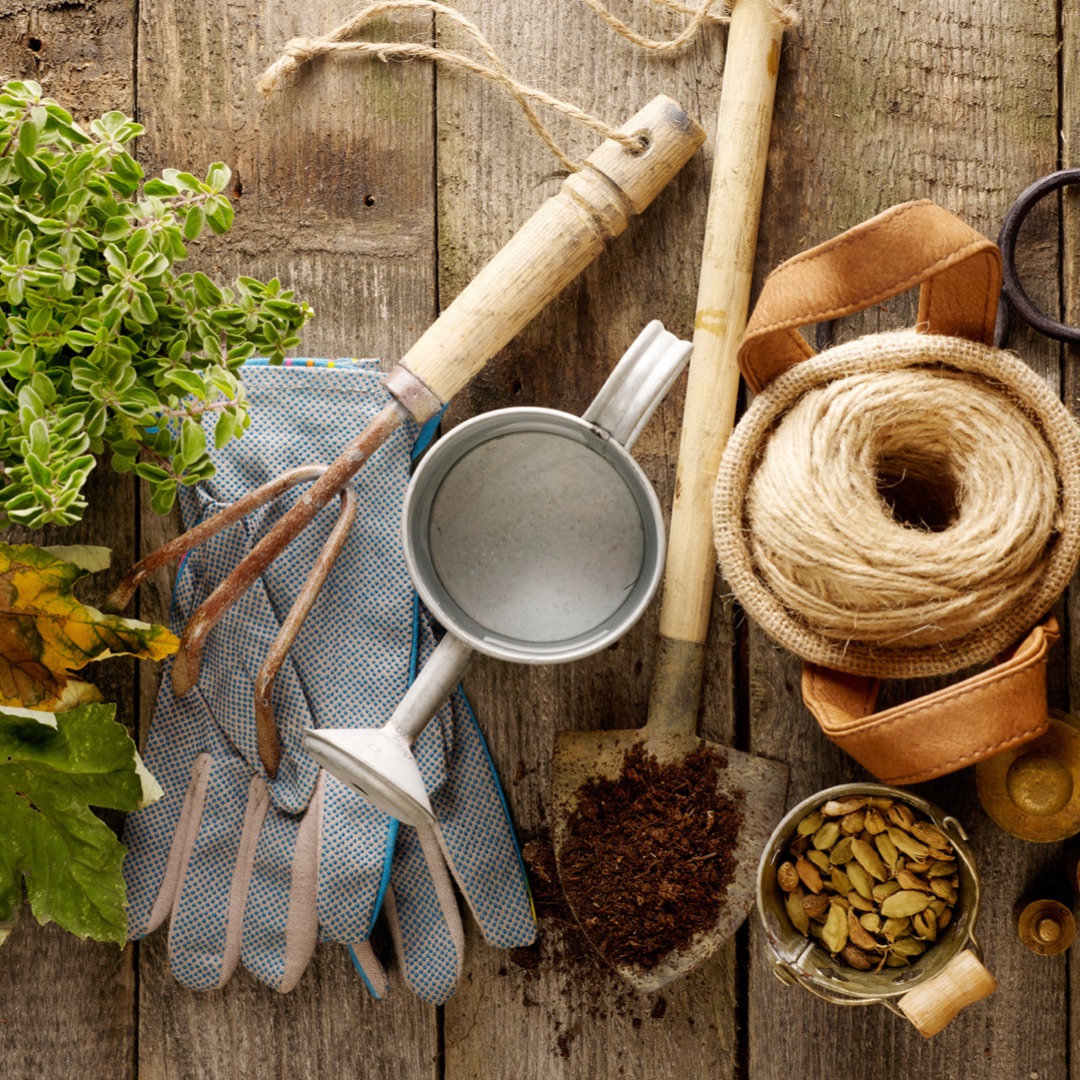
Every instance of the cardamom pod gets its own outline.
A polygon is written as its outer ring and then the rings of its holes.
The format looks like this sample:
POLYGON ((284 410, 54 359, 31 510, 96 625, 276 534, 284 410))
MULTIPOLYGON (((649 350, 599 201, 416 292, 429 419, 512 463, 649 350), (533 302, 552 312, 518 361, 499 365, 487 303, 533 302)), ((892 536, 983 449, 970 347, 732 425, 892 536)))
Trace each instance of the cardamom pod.
POLYGON ((874 848, 863 840, 855 839, 852 843, 852 851, 858 863, 874 878, 879 882, 883 882, 888 879, 889 873, 874 848))
POLYGON ((884 900, 881 905, 881 913, 888 918, 910 916, 925 910, 929 905, 932 898, 929 894, 913 890, 906 890, 902 889, 884 900))
POLYGON ((912 918, 912 929, 915 936, 920 939, 931 942, 935 941, 937 936, 937 917, 930 907, 922 912, 915 914, 912 918))
POLYGON ((871 912, 875 910, 875 906, 873 901, 863 896, 853 889, 843 895, 845 895, 848 902, 851 907, 860 911, 867 912, 871 912))
POLYGON ((880 903, 901 889, 899 883, 894 879, 874 886, 872 892, 873 899, 880 903))
POLYGON ((828 801, 821 808, 821 813, 826 817, 841 817, 860 809, 866 806, 869 800, 867 796, 849 796, 841 799, 828 801))
POLYGON ((779 866, 777 873, 777 882, 780 888, 786 893, 790 893, 799 886, 800 880, 794 865, 790 861, 786 861, 779 866))
POLYGON ((829 914, 822 931, 822 941, 833 955, 842 951, 848 941, 848 922, 847 913, 837 905, 832 905, 829 914))
POLYGON ((914 859, 921 859, 925 857, 929 850, 928 846, 917 840, 901 828, 889 827, 887 833, 899 850, 914 859))
POLYGON ((833 866, 830 877, 830 887, 840 894, 846 895, 853 891, 853 885, 849 877, 845 871, 838 866, 833 866))
POLYGON ((934 895, 946 900, 947 903, 951 904, 955 903, 956 897, 956 893, 954 887, 945 878, 935 878, 930 883, 930 887, 934 895))
POLYGON ((864 952, 854 945, 850 943, 840 952, 841 957, 847 964, 856 969, 866 971, 871 969, 873 965, 869 957, 864 952))
POLYGON ((829 858, 828 853, 817 849, 814 849, 807 852, 805 857, 818 868, 819 871, 826 872, 830 871, 831 865, 829 858))
POLYGON ((849 941, 859 948, 872 950, 876 949, 877 943, 870 933, 863 927, 858 917, 854 911, 848 911, 848 935, 849 941))
POLYGON ((806 857, 799 857, 796 862, 797 875, 806 887, 816 894, 821 892, 823 885, 819 871, 806 857))
POLYGON ((851 837, 844 837, 831 847, 829 854, 829 861, 835 865, 843 865, 852 860, 852 841, 851 837))
POLYGON ((887 832, 882 832, 874 837, 874 842, 875 846, 886 866, 892 870, 897 866, 900 856, 897 847, 889 836, 887 832))
POLYGON ((804 837, 814 834, 821 826, 824 819, 821 811, 814 811, 800 822, 795 830, 800 837, 804 837))
POLYGON ((829 851, 839 838, 841 827, 840 823, 834 820, 826 821, 813 835, 812 842, 814 848, 823 851, 829 851))
POLYGON ((885 819, 881 812, 878 808, 871 806, 866 811, 864 822, 864 826, 867 832, 876 837, 885 830, 886 826, 885 819))
POLYGON ((927 876, 932 879, 942 877, 948 877, 957 871, 957 863, 954 861, 934 861, 927 871, 927 876))
POLYGON ((926 944, 913 937, 907 937, 896 940, 891 947, 892 954, 909 958, 920 955, 926 950, 926 944))
POLYGON ((845 871, 854 889, 861 895, 869 899, 873 899, 873 880, 864 867, 855 860, 845 865, 845 871))
POLYGON ((883 921, 877 912, 870 912, 858 917, 861 924, 869 933, 876 934, 880 932, 883 924, 883 921))
POLYGON ((891 917, 886 919, 882 927, 881 932, 889 941, 893 941, 909 934, 911 921, 909 917, 891 917))
POLYGON ((807 934, 809 927, 809 917, 803 906, 804 894, 800 886, 785 894, 785 908, 792 925, 802 934, 807 934))
POLYGON ((900 885, 902 890, 915 890, 925 892, 930 892, 931 890, 927 882, 908 869, 897 872, 896 879, 900 885))
POLYGON ((843 834, 850 836, 857 836, 864 830, 865 812, 860 810, 846 815, 840 820, 840 828, 843 834))
POLYGON ((909 831, 919 840, 931 847, 940 850, 948 850, 951 846, 950 841, 939 828, 929 822, 916 820, 912 824, 909 831))

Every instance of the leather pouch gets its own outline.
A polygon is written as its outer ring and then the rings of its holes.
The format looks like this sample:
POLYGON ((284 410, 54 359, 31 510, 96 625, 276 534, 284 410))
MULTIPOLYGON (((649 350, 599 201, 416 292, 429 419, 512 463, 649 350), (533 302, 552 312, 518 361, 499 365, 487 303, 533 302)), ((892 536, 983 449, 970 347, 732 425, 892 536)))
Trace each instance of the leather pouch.
POLYGON ((995 245, 945 210, 925 200, 902 204, 785 263, 769 276, 750 320, 739 354, 739 365, 750 387, 761 392, 728 444, 718 478, 714 509, 718 553, 727 579, 738 599, 769 635, 804 659, 802 697, 826 735, 882 781, 908 785, 943 775, 1041 735, 1047 728, 1045 655, 1060 633, 1048 610, 1066 586, 1080 558, 1080 437, 1068 412, 1037 375, 1010 354, 991 348, 1001 277, 1001 257, 995 245), (1055 460, 1059 482, 1058 526, 1045 572, 1022 604, 946 648, 907 649, 881 644, 857 648, 815 636, 763 586, 749 551, 744 497, 749 477, 786 405, 819 377, 828 380, 831 349, 817 357, 798 327, 840 318, 919 286, 918 331, 907 338, 924 355, 919 364, 933 367, 936 348, 943 352, 942 367, 953 364, 953 354, 972 355, 969 368, 995 385, 1018 385, 1023 408, 1034 416, 1055 460), (875 711, 880 678, 909 678, 956 671, 993 659, 993 666, 934 693, 882 711, 875 711))

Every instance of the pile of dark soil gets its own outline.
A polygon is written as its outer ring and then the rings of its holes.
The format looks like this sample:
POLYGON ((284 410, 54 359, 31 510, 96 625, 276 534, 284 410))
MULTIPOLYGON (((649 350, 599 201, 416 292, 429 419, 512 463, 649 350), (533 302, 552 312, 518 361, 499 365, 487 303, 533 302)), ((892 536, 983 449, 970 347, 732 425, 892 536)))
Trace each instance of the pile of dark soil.
POLYGON ((726 767, 726 756, 706 746, 674 764, 661 764, 639 744, 626 754, 622 775, 613 780, 592 781, 578 792, 576 809, 569 823, 568 838, 559 854, 559 883, 586 934, 609 962, 650 968, 716 923, 734 868, 733 850, 742 820, 741 812, 716 790, 718 773, 726 767))

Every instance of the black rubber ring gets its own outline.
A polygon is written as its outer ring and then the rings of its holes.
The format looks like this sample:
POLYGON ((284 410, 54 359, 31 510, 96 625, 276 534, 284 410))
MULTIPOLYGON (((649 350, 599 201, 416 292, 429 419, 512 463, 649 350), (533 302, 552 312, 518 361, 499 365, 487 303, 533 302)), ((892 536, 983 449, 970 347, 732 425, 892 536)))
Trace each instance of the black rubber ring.
MULTIPOLYGON (((1080 329, 1050 318, 1034 305, 1021 284, 1015 265, 1015 249, 1018 233, 1029 212, 1044 196, 1065 186, 1080 183, 1080 169, 1066 169, 1049 174, 1032 184, 1020 194, 1006 215, 998 239, 1003 258, 1003 292, 1008 301, 1030 326, 1049 337, 1075 345, 1080 345, 1080 329)), ((1003 336, 1008 324, 999 320, 999 332, 1003 336)))

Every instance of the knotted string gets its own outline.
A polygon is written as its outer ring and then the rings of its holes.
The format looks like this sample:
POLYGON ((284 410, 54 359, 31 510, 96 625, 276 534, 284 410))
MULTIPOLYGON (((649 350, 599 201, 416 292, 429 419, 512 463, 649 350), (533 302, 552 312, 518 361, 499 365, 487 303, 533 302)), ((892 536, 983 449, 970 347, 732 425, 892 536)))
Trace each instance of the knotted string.
MULTIPOLYGON (((542 141, 569 172, 577 171, 581 165, 568 156, 533 109, 532 102, 548 106, 591 128, 604 138, 613 140, 633 151, 641 150, 640 143, 599 118, 540 89, 516 81, 478 27, 455 9, 431 0, 380 0, 357 12, 323 36, 291 38, 280 55, 259 77, 257 85, 264 94, 270 94, 283 76, 328 53, 358 53, 384 62, 423 59, 457 68, 501 85, 515 100, 542 141), (354 40, 354 36, 377 16, 404 11, 421 11, 445 17, 465 31, 485 58, 481 61, 463 53, 445 50, 434 43, 391 43, 354 40)), ((615 31, 639 47, 655 52, 668 52, 686 47, 706 25, 729 22, 735 0, 726 0, 723 14, 712 13, 719 0, 706 0, 694 8, 676 0, 652 0, 668 10, 692 16, 684 29, 669 41, 656 41, 638 34, 604 7, 600 0, 582 0, 615 31)), ((778 0, 769 0, 769 5, 782 25, 790 26, 797 20, 793 6, 778 0)))

